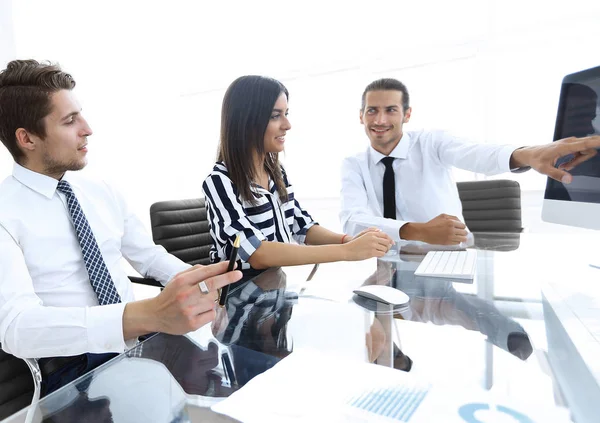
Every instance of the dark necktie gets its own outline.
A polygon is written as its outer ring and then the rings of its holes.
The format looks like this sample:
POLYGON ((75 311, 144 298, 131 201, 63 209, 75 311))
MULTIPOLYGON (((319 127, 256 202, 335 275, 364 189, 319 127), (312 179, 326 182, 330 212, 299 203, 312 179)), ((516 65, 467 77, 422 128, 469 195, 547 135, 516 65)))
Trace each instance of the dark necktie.
POLYGON ((84 262, 92 287, 97 295, 99 304, 102 305, 120 303, 121 299, 117 291, 92 231, 90 226, 77 199, 68 182, 63 180, 58 183, 57 190, 65 194, 67 200, 67 204, 83 255, 84 262))
POLYGON ((387 218, 396 219, 395 185, 395 176, 393 166, 394 157, 384 157, 381 161, 385 166, 385 170, 383 178, 383 195, 384 213, 384 217, 387 218))

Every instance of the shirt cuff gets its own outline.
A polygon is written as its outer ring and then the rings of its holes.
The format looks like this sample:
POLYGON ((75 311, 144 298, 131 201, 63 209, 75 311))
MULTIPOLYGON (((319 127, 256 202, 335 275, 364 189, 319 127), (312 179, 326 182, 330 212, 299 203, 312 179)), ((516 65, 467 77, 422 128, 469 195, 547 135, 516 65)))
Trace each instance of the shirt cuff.
POLYGON ((401 227, 410 222, 402 221, 398 220, 389 219, 385 227, 380 227, 383 231, 391 237, 394 242, 398 242, 401 241, 400 235, 400 231, 401 227))
POLYGON ((90 307, 86 309, 87 335, 88 338, 89 352, 94 353, 102 353, 111 352, 120 353, 124 352, 126 348, 126 344, 123 338, 123 314, 126 303, 119 303, 101 306, 90 307))
POLYGON ((498 155, 498 167, 504 172, 510 171, 510 160, 514 151, 515 151, 522 147, 506 146, 501 149, 498 155))
MULTIPOLYGON (((531 167, 529 166, 521 166, 523 167, 511 168, 510 167, 510 172, 513 173, 522 173, 527 171, 531 169, 531 167)), ((511 154, 511 158, 514 151, 515 151, 521 148, 525 148, 524 147, 521 147, 514 149, 512 153, 511 154)), ((510 166, 510 157, 509 159, 509 168, 510 166)))

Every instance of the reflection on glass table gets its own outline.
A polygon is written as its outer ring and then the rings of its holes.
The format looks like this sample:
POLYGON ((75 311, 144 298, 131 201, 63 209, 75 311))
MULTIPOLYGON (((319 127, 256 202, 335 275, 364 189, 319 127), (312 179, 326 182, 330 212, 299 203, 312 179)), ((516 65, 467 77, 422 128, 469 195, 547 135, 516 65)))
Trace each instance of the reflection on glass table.
POLYGON ((35 405, 11 417, 8 421, 13 422, 27 421, 48 423, 69 422, 82 422, 173 421, 179 409, 186 403, 186 396, 181 388, 173 378, 165 366, 157 361, 128 356, 123 354, 42 399, 35 405))
MULTIPOLYGON (((526 359, 532 354, 532 347, 526 332, 520 324, 500 312, 491 301, 480 298, 475 295, 457 292, 454 288, 454 283, 463 283, 459 281, 452 282, 446 279, 416 276, 413 270, 404 270, 400 265, 385 261, 378 261, 378 269, 366 282, 388 285, 400 290, 408 295, 411 300, 410 306, 399 310, 393 310, 394 316, 400 319, 424 323, 430 322, 436 325, 458 325, 466 329, 479 331, 493 344, 505 350, 522 359, 526 359)), ((377 302, 355 295, 354 301, 366 308, 380 314, 386 313, 377 302)))
MULTIPOLYGON (((354 263, 336 263, 321 265, 310 282, 304 282, 310 270, 294 268, 273 268, 231 287, 226 308, 219 309, 215 323, 185 336, 158 334, 39 402, 30 412, 35 421, 139 421, 185 421, 192 414, 203 414, 202 421, 227 421, 209 409, 212 404, 242 388, 246 383, 296 352, 310 349, 349 361, 377 364, 404 370, 421 380, 459 390, 475 386, 509 398, 526 399, 532 406, 567 405, 553 371, 547 360, 546 324, 542 310, 541 288, 544 281, 559 280, 566 275, 573 275, 578 252, 575 248, 560 250, 553 248, 554 238, 545 236, 502 234, 475 234, 473 247, 479 253, 474 283, 414 276, 414 271, 424 255, 421 251, 404 251, 395 257, 354 263), (384 284, 407 293, 410 299, 408 306, 396 309, 354 296, 353 289, 370 284, 384 284)), ((12 418, 11 422, 25 421, 27 409, 12 418)), ((294 379, 281 384, 281 390, 294 384, 294 379)), ((327 384, 327 374, 314 384, 327 384)))

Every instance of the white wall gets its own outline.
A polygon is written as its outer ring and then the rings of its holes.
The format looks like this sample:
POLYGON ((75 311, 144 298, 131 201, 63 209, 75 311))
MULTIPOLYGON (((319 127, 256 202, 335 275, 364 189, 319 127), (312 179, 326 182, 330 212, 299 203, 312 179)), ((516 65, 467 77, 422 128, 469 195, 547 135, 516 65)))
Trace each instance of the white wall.
MULTIPOLYGON (((0 64, 4 64, 16 57, 16 51, 14 37, 12 11, 12 0, 0 0, 0 64)), ((4 150, 0 154, 0 180, 12 169, 12 156, 5 150, 3 145, 0 142, 0 149, 4 150)))
MULTIPOLYGON (((479 141, 527 145, 551 141, 561 78, 568 73, 600 64, 597 53, 600 37, 600 1, 572 0, 567 5, 541 1, 470 0, 405 2, 396 0, 373 3, 254 1, 250 2, 134 1, 21 0, 13 5, 14 37, 18 56, 59 61, 78 81, 77 93, 95 133, 90 139, 89 170, 118 181, 139 215, 147 217, 149 204, 159 200, 201 196, 201 183, 214 162, 218 137, 220 105, 224 90, 235 77, 250 73, 265 74, 281 79, 289 88, 292 127, 283 159, 300 198, 336 197, 339 192, 338 166, 343 157, 366 148, 367 141, 357 118, 363 86, 378 77, 391 76, 405 81, 412 95, 413 117, 408 128, 443 128, 479 141)), ((543 189, 545 178, 532 174, 517 176, 524 189, 543 189)), ((10 173, 5 153, 1 153, 0 176, 10 173)), ((475 175, 458 171, 457 179, 471 179, 475 175)))

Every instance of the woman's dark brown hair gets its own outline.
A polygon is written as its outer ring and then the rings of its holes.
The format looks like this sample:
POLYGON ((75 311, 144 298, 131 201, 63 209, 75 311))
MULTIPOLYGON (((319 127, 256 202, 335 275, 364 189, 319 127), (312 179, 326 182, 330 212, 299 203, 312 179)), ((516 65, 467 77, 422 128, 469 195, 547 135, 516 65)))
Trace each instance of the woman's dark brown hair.
POLYGON ((250 188, 252 181, 257 177, 253 159, 256 152, 260 157, 265 156, 264 164, 265 169, 274 182, 281 201, 287 201, 288 196, 279 162, 277 153, 264 153, 264 136, 276 101, 283 92, 289 99, 289 94, 285 86, 275 79, 261 76, 249 75, 236 79, 227 89, 222 103, 220 142, 217 160, 224 162, 228 170, 229 176, 244 200, 254 203, 255 199, 250 188))

